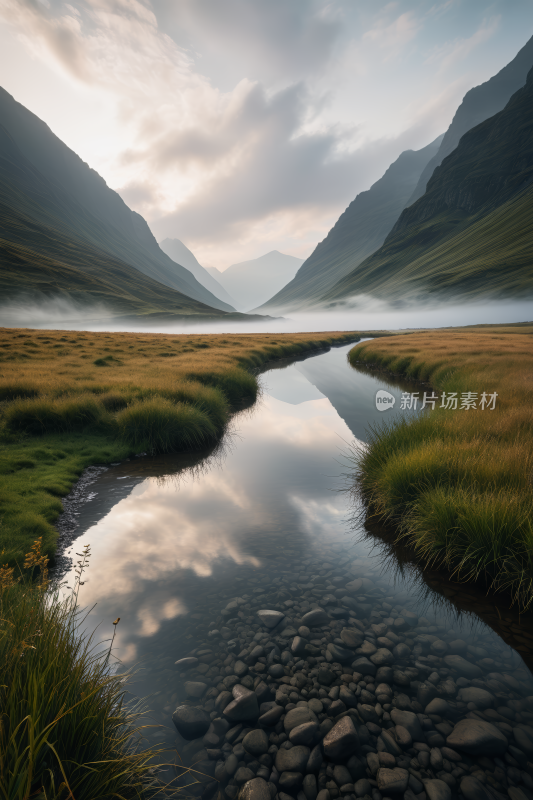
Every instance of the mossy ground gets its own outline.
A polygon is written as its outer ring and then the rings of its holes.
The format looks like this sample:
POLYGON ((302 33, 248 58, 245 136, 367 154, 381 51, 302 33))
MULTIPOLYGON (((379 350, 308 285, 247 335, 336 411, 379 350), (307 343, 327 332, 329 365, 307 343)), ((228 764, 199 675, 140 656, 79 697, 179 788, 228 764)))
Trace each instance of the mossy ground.
POLYGON ((46 331, 25 329, 0 329, 0 548, 3 563, 20 563, 36 537, 42 537, 46 555, 53 556, 57 538, 54 522, 62 509, 61 501, 86 466, 118 461, 138 452, 168 452, 199 448, 216 442, 222 435, 233 410, 254 402, 259 388, 254 375, 267 361, 357 340, 357 333, 180 335, 46 331))

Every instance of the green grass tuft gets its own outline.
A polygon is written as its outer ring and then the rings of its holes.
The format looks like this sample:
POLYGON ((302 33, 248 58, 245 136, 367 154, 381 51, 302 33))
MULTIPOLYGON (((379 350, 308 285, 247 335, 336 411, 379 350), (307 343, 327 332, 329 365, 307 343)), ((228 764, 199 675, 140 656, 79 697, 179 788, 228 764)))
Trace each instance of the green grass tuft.
POLYGON ((175 403, 162 397, 144 400, 125 409, 117 415, 116 422, 118 433, 122 441, 137 450, 145 450, 153 454, 203 447, 215 440, 217 435, 216 427, 206 413, 195 407, 184 403, 175 403))

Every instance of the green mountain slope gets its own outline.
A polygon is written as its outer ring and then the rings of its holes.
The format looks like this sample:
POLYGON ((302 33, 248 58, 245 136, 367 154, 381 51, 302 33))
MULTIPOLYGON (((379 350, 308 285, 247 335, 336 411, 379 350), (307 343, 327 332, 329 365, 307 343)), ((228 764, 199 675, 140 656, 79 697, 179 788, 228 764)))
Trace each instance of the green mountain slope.
POLYGON ((6 142, 16 142, 17 151, 42 177, 51 191, 61 198, 60 206, 55 206, 56 216, 66 222, 73 233, 80 234, 111 257, 121 260, 159 282, 207 305, 226 311, 234 311, 230 305, 220 300, 206 288, 186 269, 172 260, 160 249, 145 220, 129 208, 115 191, 110 189, 101 176, 87 165, 54 134, 45 123, 18 102, 0 86, 0 121, 4 133, 0 142, 0 155, 12 158, 12 148, 6 142), (71 203, 76 212, 68 211, 71 203))
POLYGON ((385 298, 421 297, 436 293, 455 299, 486 297, 523 297, 533 294, 533 69, 528 75, 526 85, 516 92, 503 110, 465 134, 457 147, 434 172, 424 196, 404 211, 382 247, 323 296, 323 302, 333 304, 352 295, 368 293, 385 298))
POLYGON ((469 90, 460 104, 436 154, 428 163, 422 173, 415 189, 407 204, 411 205, 425 193, 428 182, 437 166, 456 148, 461 138, 466 132, 502 110, 515 92, 525 84, 528 73, 533 66, 533 36, 517 54, 514 59, 494 76, 484 83, 469 90))
POLYGON ((50 183, 21 153, 5 129, 0 125, 0 296, 3 304, 15 299, 25 300, 46 297, 61 297, 85 304, 99 302, 115 313, 140 314, 195 315, 219 318, 225 314, 166 286, 141 272, 122 260, 112 256, 94 243, 100 235, 104 240, 115 235, 112 229, 107 229, 72 198, 50 183))
POLYGON ((263 309, 272 308, 293 309, 304 308, 318 299, 345 275, 381 246, 408 201, 425 165, 438 150, 442 136, 419 151, 404 151, 378 181, 367 191, 360 193, 343 213, 333 228, 299 269, 294 279, 263 305, 263 309))

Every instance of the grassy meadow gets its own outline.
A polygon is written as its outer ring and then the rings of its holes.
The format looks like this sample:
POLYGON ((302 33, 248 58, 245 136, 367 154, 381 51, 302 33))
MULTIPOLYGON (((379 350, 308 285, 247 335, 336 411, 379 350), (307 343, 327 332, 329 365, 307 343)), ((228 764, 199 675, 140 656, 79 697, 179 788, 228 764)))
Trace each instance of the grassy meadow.
POLYGON ((458 581, 485 580, 492 589, 508 591, 521 607, 529 606, 533 597, 533 343, 533 325, 444 329, 378 339, 355 346, 349 353, 350 364, 410 377, 423 384, 412 388, 422 396, 434 390, 439 397, 434 410, 428 409, 414 422, 384 423, 371 432, 369 449, 356 456, 356 484, 361 490, 373 517, 395 526, 399 536, 412 547, 422 565, 448 569, 458 581), (498 393, 494 410, 479 408, 481 393, 498 393), (441 407, 442 393, 457 393, 459 400, 457 410, 441 407), (477 409, 460 409, 462 393, 477 393, 477 409))
POLYGON ((151 454, 207 447, 221 438, 232 412, 255 401, 259 389, 255 375, 267 361, 357 340, 357 333, 174 335, 143 333, 96 333, 3 328, 0 332, 0 543, 3 564, 21 563, 35 538, 42 537, 44 552, 52 557, 58 534, 52 526, 62 508, 61 501, 86 466, 118 461, 143 451, 151 454))

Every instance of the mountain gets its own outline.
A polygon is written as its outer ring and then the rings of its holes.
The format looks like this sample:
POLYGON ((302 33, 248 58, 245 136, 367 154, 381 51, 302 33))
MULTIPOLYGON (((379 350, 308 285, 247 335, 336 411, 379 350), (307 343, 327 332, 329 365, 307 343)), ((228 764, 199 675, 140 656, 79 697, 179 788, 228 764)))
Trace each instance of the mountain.
POLYGON ((304 308, 318 299, 340 279, 381 246, 409 199, 425 166, 438 150, 443 137, 439 138, 419 151, 408 150, 402 153, 379 180, 367 191, 362 192, 352 201, 323 241, 319 243, 311 255, 303 264, 292 281, 264 304, 264 308, 304 308))
POLYGON ((198 281, 188 270, 172 261, 159 247, 143 217, 129 209, 119 195, 108 187, 102 177, 85 163, 56 136, 45 123, 18 102, 0 86, 0 121, 5 133, 16 145, 19 152, 39 173, 51 190, 60 194, 63 199, 67 198, 58 214, 68 223, 72 232, 81 235, 108 256, 131 266, 158 282, 213 308, 232 312, 233 308, 216 297, 198 281), (68 213, 69 199, 78 210, 82 209, 85 215, 68 213), (90 216, 91 224, 86 223, 90 216))
POLYGON ((153 279, 95 244, 99 237, 109 241, 113 231, 106 228, 69 194, 47 180, 22 154, 5 128, 0 124, 0 296, 2 303, 38 301, 45 297, 71 300, 78 305, 99 305, 102 313, 156 317, 184 316, 199 318, 246 317, 214 309, 153 279))
POLYGON ((324 295, 322 301, 332 306, 356 294, 370 294, 391 299, 423 298, 429 296, 458 300, 494 297, 524 297, 533 295, 533 115, 533 68, 528 74, 526 84, 513 95, 504 109, 464 134, 457 147, 434 172, 422 197, 404 210, 383 246, 324 295))
POLYGON ((428 182, 435 169, 457 146, 462 135, 474 127, 503 109, 513 94, 525 84, 528 72, 533 66, 533 36, 518 53, 515 58, 494 76, 484 83, 468 91, 460 104, 436 154, 427 164, 407 205, 411 205, 424 194, 428 182))
POLYGON ((274 250, 258 258, 232 265, 223 272, 219 272, 217 279, 235 300, 235 307, 240 311, 247 311, 258 307, 276 293, 291 280, 304 260, 274 250))
POLYGON ((170 257, 173 261, 189 270, 199 282, 220 300, 232 307, 234 306, 234 301, 224 288, 208 270, 201 266, 194 255, 185 244, 178 239, 170 239, 168 238, 159 243, 160 249, 170 257))

